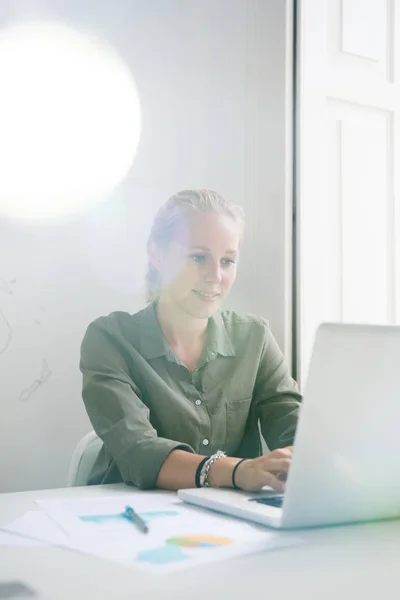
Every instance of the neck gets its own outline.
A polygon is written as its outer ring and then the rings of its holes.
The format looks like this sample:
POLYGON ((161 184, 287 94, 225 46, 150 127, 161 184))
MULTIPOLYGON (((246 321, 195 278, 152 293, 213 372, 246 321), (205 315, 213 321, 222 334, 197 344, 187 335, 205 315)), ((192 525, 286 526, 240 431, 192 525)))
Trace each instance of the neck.
POLYGON ((175 305, 160 297, 156 307, 156 312, 159 324, 164 336, 169 344, 174 347, 178 346, 189 349, 195 347, 206 339, 208 319, 201 319, 194 318, 181 310, 175 305))

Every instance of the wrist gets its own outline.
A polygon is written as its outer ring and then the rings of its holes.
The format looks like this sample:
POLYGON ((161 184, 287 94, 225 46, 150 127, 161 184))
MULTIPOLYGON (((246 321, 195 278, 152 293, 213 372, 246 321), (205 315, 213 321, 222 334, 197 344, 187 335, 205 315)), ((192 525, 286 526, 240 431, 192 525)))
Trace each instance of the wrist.
POLYGON ((232 476, 232 487, 237 490, 241 490, 243 488, 239 485, 238 484, 236 478, 237 471, 241 464, 247 460, 249 460, 245 458, 243 458, 237 462, 233 469, 232 476))
POLYGON ((208 477, 208 482, 211 487, 232 487, 232 473, 235 466, 241 459, 236 458, 232 457, 226 457, 217 461, 211 466, 208 477))

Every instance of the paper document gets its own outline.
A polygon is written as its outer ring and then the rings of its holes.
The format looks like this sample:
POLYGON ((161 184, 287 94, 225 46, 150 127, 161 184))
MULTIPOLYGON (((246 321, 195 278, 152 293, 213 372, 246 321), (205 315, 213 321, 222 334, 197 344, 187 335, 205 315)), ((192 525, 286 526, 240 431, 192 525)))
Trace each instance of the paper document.
POLYGON ((59 524, 48 516, 45 512, 37 510, 38 511, 28 511, 22 516, 1 529, 0 533, 17 538, 25 539, 28 545, 39 545, 43 544, 48 545, 56 545, 63 546, 72 543, 71 536, 62 529, 59 524))
POLYGON ((0 546, 46 546, 49 545, 41 541, 30 538, 15 532, 10 532, 0 528, 0 546))
POLYGON ((251 553, 301 543, 298 539, 281 532, 272 531, 244 521, 185 504, 172 494, 133 493, 123 492, 108 498, 37 500, 37 504, 60 529, 56 537, 64 536, 62 544, 68 547, 115 561, 122 564, 159 572, 166 573, 183 568, 207 563, 251 553), (131 505, 149 527, 149 533, 143 533, 124 514, 126 505, 131 505))

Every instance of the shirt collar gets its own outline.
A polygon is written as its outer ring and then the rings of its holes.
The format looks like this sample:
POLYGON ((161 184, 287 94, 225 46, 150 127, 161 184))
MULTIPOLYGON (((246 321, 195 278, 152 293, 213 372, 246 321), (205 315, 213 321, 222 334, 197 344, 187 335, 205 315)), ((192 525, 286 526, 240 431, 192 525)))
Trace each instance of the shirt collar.
MULTIPOLYGON (((156 314, 156 303, 152 303, 142 311, 142 317, 140 329, 140 350, 143 357, 147 359, 154 359, 162 356, 166 356, 171 359, 174 353, 167 343, 160 328, 156 314)), ((219 310, 215 315, 209 318, 207 343, 203 353, 206 361, 210 360, 218 355, 226 356, 227 357, 236 355, 232 342, 228 333, 224 319, 219 310)))
POLYGON ((215 353, 224 356, 235 356, 235 350, 232 343, 231 338, 228 333, 224 319, 220 311, 219 311, 209 319, 208 328, 207 351, 211 353, 215 353))
POLYGON ((171 351, 167 344, 160 328, 156 314, 156 303, 151 303, 142 312, 142 317, 140 327, 140 350, 143 357, 147 359, 152 359, 167 355, 171 351))

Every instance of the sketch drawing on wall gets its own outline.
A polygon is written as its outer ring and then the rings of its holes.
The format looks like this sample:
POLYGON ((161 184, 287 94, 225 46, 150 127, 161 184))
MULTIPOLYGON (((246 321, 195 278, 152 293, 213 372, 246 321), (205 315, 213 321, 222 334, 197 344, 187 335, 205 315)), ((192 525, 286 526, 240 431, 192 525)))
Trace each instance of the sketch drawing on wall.
POLYGON ((0 356, 5 353, 9 346, 11 342, 12 336, 12 329, 10 324, 0 308, 0 356))
MULTIPOLYGON (((0 356, 6 352, 11 343, 12 337, 12 327, 1 308, 0 309, 0 356)), ((15 283, 15 279, 8 282, 4 279, 0 279, 0 291, 9 294, 13 294, 13 289, 11 285, 15 283)))
MULTIPOLYGON (((18 398, 19 401, 27 401, 38 389, 41 386, 48 380, 52 373, 46 358, 42 358, 42 362, 41 371, 39 377, 34 380, 29 387, 25 388, 20 394, 18 398)), ((0 307, 0 356, 6 352, 10 346, 13 335, 13 330, 11 324, 0 307)), ((10 295, 14 293, 13 285, 16 283, 16 277, 7 282, 4 278, 0 278, 0 291, 10 295)), ((34 321, 37 325, 41 325, 41 318, 35 318, 34 321)), ((45 313, 45 307, 40 307, 42 313, 45 313)))
POLYGON ((51 376, 52 372, 49 367, 47 360, 43 357, 41 372, 38 378, 27 388, 22 391, 18 399, 20 401, 25 401, 29 399, 37 390, 40 386, 44 384, 49 378, 51 376))

